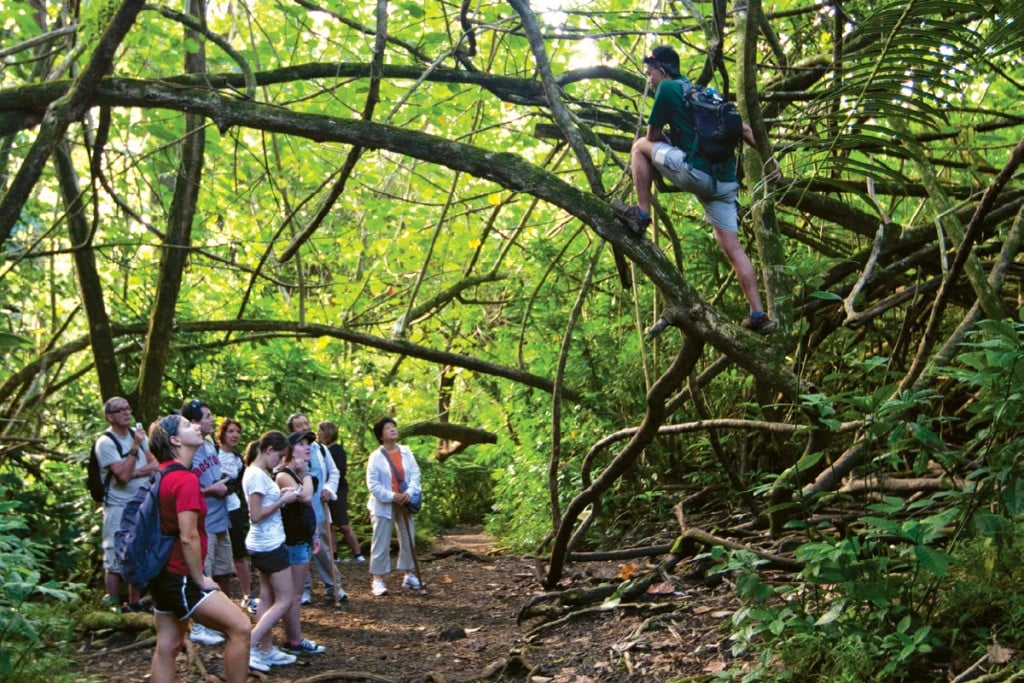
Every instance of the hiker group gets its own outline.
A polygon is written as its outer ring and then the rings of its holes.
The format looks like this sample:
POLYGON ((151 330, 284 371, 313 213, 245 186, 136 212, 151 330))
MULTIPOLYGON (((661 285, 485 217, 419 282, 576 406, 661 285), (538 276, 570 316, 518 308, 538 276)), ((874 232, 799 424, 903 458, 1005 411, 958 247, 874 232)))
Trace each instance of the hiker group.
MULTIPOLYGON (((359 564, 367 562, 349 522, 347 507, 347 455, 339 443, 337 425, 322 421, 314 434, 307 416, 295 412, 286 422, 288 433, 271 429, 239 452, 243 425, 231 418, 222 419, 213 442, 215 420, 207 402, 190 400, 176 413, 153 422, 147 432, 132 420, 132 408, 126 399, 114 396, 104 403, 104 415, 111 428, 95 440, 87 479, 92 497, 103 504, 104 606, 127 611, 153 611, 158 638, 152 661, 152 681, 174 681, 174 661, 186 637, 202 645, 223 645, 226 680, 245 681, 250 668, 261 672, 295 663, 299 655, 324 653, 325 648, 302 635, 301 606, 312 603, 310 565, 315 563, 327 601, 336 604, 349 600, 338 575, 335 528, 359 564), (284 637, 275 646, 272 631, 281 623, 284 637), (258 593, 252 590, 253 574, 258 584, 258 593)), ((366 475, 373 534, 368 562, 372 595, 387 595, 386 577, 391 571, 390 540, 395 528, 400 542, 397 568, 404 573, 402 587, 419 591, 423 586, 415 568, 413 513, 422 501, 420 470, 411 450, 397 443, 398 429, 394 419, 385 416, 372 427, 380 446, 370 455, 366 475)))

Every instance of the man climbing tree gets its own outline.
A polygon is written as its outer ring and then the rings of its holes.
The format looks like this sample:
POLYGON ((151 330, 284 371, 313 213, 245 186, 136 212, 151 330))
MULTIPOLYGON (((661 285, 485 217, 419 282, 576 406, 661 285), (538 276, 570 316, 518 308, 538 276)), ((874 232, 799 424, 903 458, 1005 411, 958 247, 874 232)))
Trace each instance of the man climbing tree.
MULTIPOLYGON (((655 170, 680 189, 693 193, 705 209, 705 219, 712 224, 715 240, 732 265, 749 305, 750 313, 741 321, 743 327, 762 334, 770 333, 776 325, 764 311, 753 266, 739 241, 737 196, 739 185, 736 175, 736 158, 726 139, 730 136, 724 131, 717 143, 701 143, 695 111, 701 105, 696 102, 697 90, 679 71, 679 56, 671 46, 658 46, 643 60, 649 84, 656 92, 646 136, 637 139, 632 147, 631 162, 632 177, 638 204, 630 206, 617 199, 612 202, 613 211, 638 235, 642 235, 651 221, 652 184, 655 170), (722 160, 714 159, 709 151, 713 145, 725 150, 722 160)), ((742 140, 753 146, 755 142, 752 130, 736 116, 736 132, 731 144, 733 149, 742 140)), ((768 177, 778 177, 778 167, 774 160, 768 177)))

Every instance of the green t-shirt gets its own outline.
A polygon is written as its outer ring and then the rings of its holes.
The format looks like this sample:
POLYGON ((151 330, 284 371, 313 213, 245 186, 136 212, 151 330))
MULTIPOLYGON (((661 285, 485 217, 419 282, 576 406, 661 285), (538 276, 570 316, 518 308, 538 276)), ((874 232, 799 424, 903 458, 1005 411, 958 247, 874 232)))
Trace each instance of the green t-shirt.
MULTIPOLYGON (((694 149, 695 127, 694 115, 690 106, 685 102, 684 93, 689 89, 690 83, 686 76, 675 79, 668 79, 661 81, 655 94, 655 100, 648 121, 649 125, 660 128, 669 127, 667 136, 673 145, 686 153, 689 164, 694 168, 709 174, 711 173, 710 164, 696 154, 694 149)), ((717 180, 736 183, 735 159, 731 159, 717 175, 717 180)))

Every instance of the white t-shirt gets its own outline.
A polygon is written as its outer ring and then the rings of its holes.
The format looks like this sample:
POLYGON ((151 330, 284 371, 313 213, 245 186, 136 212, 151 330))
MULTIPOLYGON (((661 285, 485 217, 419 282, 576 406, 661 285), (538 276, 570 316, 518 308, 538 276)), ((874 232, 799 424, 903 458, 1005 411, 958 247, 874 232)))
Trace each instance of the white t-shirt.
MULTIPOLYGON (((230 480, 235 480, 243 467, 242 461, 232 452, 218 449, 218 457, 220 464, 221 474, 228 476, 230 480)), ((241 508, 241 503, 237 494, 232 493, 225 497, 228 511, 232 512, 241 508)))
MULTIPOLYGON (((259 522, 251 522, 246 539, 246 548, 251 552, 268 552, 276 549, 285 542, 285 535, 283 523, 279 509, 259 522)), ((265 508, 272 505, 282 497, 280 489, 267 472, 261 468, 250 466, 245 469, 242 481, 243 489, 246 499, 251 501, 252 493, 258 493, 262 494, 261 506, 265 508)))

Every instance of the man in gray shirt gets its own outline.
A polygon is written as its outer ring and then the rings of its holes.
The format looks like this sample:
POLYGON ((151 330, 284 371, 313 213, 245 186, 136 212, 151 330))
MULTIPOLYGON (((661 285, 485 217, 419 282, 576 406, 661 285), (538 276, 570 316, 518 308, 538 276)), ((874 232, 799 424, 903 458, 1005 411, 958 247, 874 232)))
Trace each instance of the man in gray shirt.
MULTIPOLYGON (((120 525, 125 506, 130 502, 140 487, 157 468, 156 461, 150 453, 144 431, 141 427, 132 429, 133 419, 132 408, 126 399, 116 396, 108 399, 104 404, 104 414, 109 426, 108 431, 98 437, 94 446, 102 477, 107 483, 104 505, 102 532, 105 594, 103 606, 115 607, 121 604, 120 595, 122 579, 120 566, 114 554, 114 537, 120 525)), ((134 587, 128 586, 128 609, 137 608, 141 596, 134 587)))

